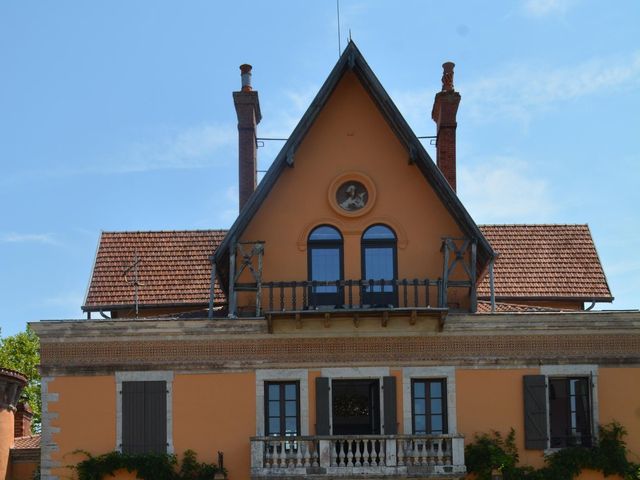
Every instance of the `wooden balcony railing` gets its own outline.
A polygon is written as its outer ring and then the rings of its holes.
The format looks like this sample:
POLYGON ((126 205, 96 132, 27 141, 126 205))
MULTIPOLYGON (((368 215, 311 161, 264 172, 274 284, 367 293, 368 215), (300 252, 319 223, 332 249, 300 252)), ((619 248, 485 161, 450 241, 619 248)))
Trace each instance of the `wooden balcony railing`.
POLYGON ((385 280, 366 280, 306 281, 289 281, 253 283, 237 283, 236 292, 256 292, 256 316, 271 312, 284 312, 327 309, 411 308, 442 308, 443 303, 442 280, 417 279, 385 280))
POLYGON ((251 468, 253 477, 276 477, 286 475, 287 478, 310 475, 345 476, 360 475, 405 476, 411 474, 430 476, 463 474, 467 471, 464 462, 464 441, 462 436, 452 435, 425 436, 420 435, 359 435, 355 436, 257 437, 251 438, 251 468))

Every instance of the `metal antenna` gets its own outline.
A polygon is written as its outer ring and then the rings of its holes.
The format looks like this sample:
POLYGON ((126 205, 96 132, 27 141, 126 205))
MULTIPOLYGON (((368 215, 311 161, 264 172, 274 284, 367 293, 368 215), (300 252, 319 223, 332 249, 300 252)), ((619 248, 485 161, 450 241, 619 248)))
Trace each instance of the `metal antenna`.
POLYGON ((139 306, 138 287, 145 285, 139 282, 138 267, 141 261, 138 255, 138 251, 135 251, 133 263, 124 269, 123 276, 126 282, 134 286, 134 291, 135 313, 137 319, 139 312, 139 306), (129 280, 128 275, 133 269, 133 280, 129 280))
POLYGON ((341 54, 341 42, 340 23, 340 9, 339 0, 336 0, 337 5, 337 9, 338 37, 338 45, 339 49, 338 56, 339 58, 341 54))

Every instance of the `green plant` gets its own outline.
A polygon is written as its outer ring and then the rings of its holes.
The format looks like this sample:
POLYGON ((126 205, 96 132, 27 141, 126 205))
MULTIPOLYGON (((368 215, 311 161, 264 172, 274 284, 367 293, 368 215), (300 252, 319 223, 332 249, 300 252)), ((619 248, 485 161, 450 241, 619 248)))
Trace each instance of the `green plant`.
POLYGON ((519 457, 515 442, 515 432, 513 428, 505 438, 498 432, 494 431, 489 434, 476 435, 474 442, 465 447, 465 456, 468 473, 476 473, 478 480, 490 480, 492 471, 498 469, 503 475, 504 480, 571 480, 578 476, 584 468, 599 471, 607 476, 616 474, 628 480, 640 480, 640 465, 629 461, 627 448, 624 439, 627 431, 617 421, 600 427, 598 444, 594 448, 574 447, 562 449, 545 457, 545 466, 539 469, 528 466, 518 466, 519 457))
POLYGON ((177 457, 171 454, 158 454, 154 453, 136 454, 130 454, 114 451, 96 457, 85 451, 75 452, 84 454, 88 457, 73 467, 78 475, 78 480, 102 480, 106 475, 110 475, 121 469, 125 469, 130 472, 136 472, 137 479, 146 480, 211 480, 216 473, 222 473, 226 476, 226 471, 213 464, 201 463, 197 461, 196 453, 190 449, 184 452, 181 468, 177 468, 178 464, 177 457))

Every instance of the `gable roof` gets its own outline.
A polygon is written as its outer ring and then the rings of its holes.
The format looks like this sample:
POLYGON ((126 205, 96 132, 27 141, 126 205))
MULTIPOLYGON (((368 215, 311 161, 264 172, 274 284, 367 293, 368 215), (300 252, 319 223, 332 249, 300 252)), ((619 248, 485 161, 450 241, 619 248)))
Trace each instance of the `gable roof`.
POLYGON ((226 236, 213 256, 213 260, 219 267, 218 272, 224 279, 229 249, 239 238, 275 184, 281 172, 294 164, 296 150, 313 124, 346 71, 354 72, 367 91, 393 131, 407 150, 407 160, 416 164, 465 235, 478 241, 478 263, 484 267, 495 254, 492 248, 425 149, 420 141, 413 132, 367 63, 353 41, 350 41, 316 96, 252 195, 250 197, 226 236))
MULTIPOLYGON (((564 225, 541 224, 537 225, 481 225, 480 228, 498 254, 494 267, 494 286, 496 299, 508 300, 543 299, 611 302, 613 299, 589 229, 587 225, 564 225)), ((486 276, 478 286, 478 298, 488 299, 490 295, 489 280, 486 276)))
MULTIPOLYGON (((123 272, 131 265, 136 254, 140 260, 138 269, 139 293, 139 306, 171 306, 179 305, 190 306, 208 305, 210 284, 211 266, 209 256, 218 246, 226 234, 226 230, 195 230, 187 231, 105 232, 101 234, 92 274, 85 301, 82 307, 83 311, 96 311, 131 307, 135 307, 133 277, 131 272, 126 279, 123 272)), ((216 283, 215 299, 220 302, 224 302, 224 294, 216 283)))

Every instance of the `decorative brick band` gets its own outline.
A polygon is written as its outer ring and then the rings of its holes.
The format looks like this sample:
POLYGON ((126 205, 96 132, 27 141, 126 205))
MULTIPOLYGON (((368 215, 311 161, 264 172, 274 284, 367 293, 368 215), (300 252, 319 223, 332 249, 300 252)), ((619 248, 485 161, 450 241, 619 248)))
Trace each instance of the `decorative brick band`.
POLYGON ((171 366, 178 368, 201 367, 222 369, 277 365, 330 365, 356 363, 376 364, 445 362, 449 364, 475 362, 505 363, 546 360, 591 362, 598 363, 640 363, 640 334, 540 335, 441 335, 413 337, 262 338, 258 339, 184 340, 157 340, 45 343, 41 345, 42 367, 44 371, 84 367, 105 369, 140 367, 141 364, 171 366))

